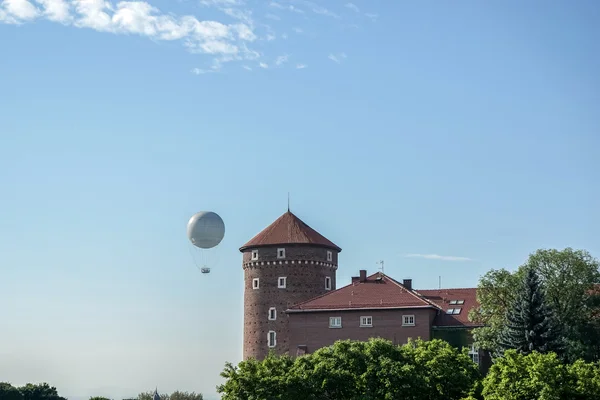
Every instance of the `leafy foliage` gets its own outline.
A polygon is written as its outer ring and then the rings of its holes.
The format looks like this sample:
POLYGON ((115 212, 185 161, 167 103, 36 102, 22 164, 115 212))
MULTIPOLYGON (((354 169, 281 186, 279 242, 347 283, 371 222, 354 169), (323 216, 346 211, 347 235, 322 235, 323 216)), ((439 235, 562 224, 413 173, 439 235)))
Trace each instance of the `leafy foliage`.
POLYGON ((485 400, 579 400, 600 398, 600 367, 596 364, 586 363, 580 360, 570 365, 563 364, 554 353, 541 354, 535 351, 527 355, 521 354, 514 350, 507 350, 502 358, 498 358, 483 381, 483 395, 485 400))
POLYGON ((5 382, 0 382, 0 399, 5 400, 23 400, 23 397, 20 391, 9 383, 5 382))
POLYGON ((63 397, 59 396, 56 388, 46 383, 36 384, 29 383, 19 388, 20 393, 22 394, 23 400, 67 400, 63 397))
POLYGON ((528 268, 522 286, 506 316, 507 324, 500 336, 499 344, 502 350, 513 349, 525 354, 535 351, 544 353, 552 351, 561 354, 563 349, 563 342, 561 333, 551 311, 546 304, 543 291, 537 273, 533 268, 528 268))
POLYGON ((600 360, 600 299, 600 295, 593 292, 594 286, 600 282, 599 262, 586 251, 567 248, 562 250, 542 249, 530 255, 526 263, 521 266, 513 273, 506 270, 492 270, 481 278, 478 288, 478 300, 481 306, 469 314, 472 321, 487 325, 473 330, 474 339, 477 347, 497 354, 501 348, 499 342, 502 331, 507 322, 506 318, 507 312, 517 297, 519 285, 528 269, 533 269, 539 276, 545 291, 545 298, 549 308, 553 310, 557 324, 561 326, 566 339, 565 355, 567 360, 572 362, 580 358, 590 361, 600 360))
POLYGON ((400 398, 408 400, 443 400, 460 399, 469 395, 479 376, 478 368, 471 360, 466 351, 461 352, 441 340, 423 341, 412 341, 401 347, 382 339, 372 339, 367 342, 345 340, 337 342, 331 346, 319 349, 315 353, 294 359, 288 356, 269 355, 262 361, 252 360, 242 361, 237 367, 227 363, 222 375, 227 381, 216 388, 224 400, 267 400, 276 399, 303 400, 308 398, 317 400, 334 399, 357 400, 393 399, 400 398))

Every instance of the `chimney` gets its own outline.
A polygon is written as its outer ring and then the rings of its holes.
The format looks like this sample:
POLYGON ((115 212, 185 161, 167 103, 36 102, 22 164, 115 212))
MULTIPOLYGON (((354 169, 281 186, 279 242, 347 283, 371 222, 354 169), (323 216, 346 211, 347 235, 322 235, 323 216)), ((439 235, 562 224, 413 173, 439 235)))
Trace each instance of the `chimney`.
POLYGON ((412 290, 412 279, 404 279, 403 282, 403 287, 404 285, 406 289, 411 290, 412 290))
POLYGON ((360 270, 359 273, 360 276, 359 277, 360 282, 365 282, 367 279, 366 274, 366 270, 360 270))

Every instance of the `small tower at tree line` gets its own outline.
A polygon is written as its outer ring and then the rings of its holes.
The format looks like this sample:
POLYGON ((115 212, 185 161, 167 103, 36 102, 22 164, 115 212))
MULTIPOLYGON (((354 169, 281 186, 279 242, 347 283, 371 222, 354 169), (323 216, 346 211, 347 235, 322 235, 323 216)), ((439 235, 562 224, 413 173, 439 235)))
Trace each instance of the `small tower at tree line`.
POLYGON ((263 359, 272 349, 278 354, 290 353, 287 309, 293 305, 324 294, 336 288, 336 271, 338 267, 338 255, 342 249, 317 232, 288 210, 274 222, 241 247, 245 286, 244 293, 244 332, 243 355, 244 359, 252 358, 263 359))

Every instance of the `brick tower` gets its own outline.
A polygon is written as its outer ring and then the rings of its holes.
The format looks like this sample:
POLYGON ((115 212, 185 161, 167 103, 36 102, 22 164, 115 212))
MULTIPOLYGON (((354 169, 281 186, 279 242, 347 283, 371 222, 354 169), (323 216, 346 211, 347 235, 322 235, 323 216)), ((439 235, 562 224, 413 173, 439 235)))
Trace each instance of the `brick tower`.
POLYGON ((338 254, 341 249, 309 226, 288 210, 274 222, 241 247, 245 283, 244 296, 244 332, 243 355, 244 359, 252 358, 263 359, 272 349, 278 354, 290 353, 289 345, 288 318, 286 311, 290 306, 316 297, 336 288, 336 272, 338 265, 338 254))

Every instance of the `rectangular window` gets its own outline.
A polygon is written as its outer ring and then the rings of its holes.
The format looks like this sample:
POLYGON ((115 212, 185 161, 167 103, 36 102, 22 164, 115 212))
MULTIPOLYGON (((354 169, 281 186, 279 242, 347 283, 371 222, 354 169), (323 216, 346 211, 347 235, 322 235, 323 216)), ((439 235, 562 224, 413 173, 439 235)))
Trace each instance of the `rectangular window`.
POLYGON ((251 256, 251 260, 258 260, 258 250, 252 250, 251 256))
POLYGON ((457 300, 453 300, 448 304, 453 305, 457 304, 457 300))
POLYGON ((252 285, 253 289, 259 289, 259 278, 254 278, 252 282, 252 285))
POLYGON ((276 332, 274 331, 269 331, 268 334, 268 347, 272 348, 276 346, 276 332))
POLYGON ((285 257, 285 248, 278 248, 277 251, 277 258, 280 259, 284 259, 285 257))
POLYGON ((459 305, 463 305, 464 304, 464 300, 457 300, 457 304, 459 305))
POLYGON ((360 319, 360 326, 363 327, 372 327, 372 317, 370 316, 361 316, 360 319))
POLYGON ((414 326, 415 324, 415 319, 414 315, 404 315, 403 318, 402 325, 405 326, 414 326))
POLYGON ((455 308, 453 311, 453 315, 456 315, 460 314, 461 310, 461 308, 455 308))
POLYGON ((271 307, 269 310, 268 319, 271 320, 276 320, 276 309, 275 307, 271 307))
POLYGON ((325 289, 327 290, 331 290, 331 278, 327 276, 326 278, 325 276, 325 289))
POLYGON ((329 320, 329 327, 332 328, 341 328, 342 326, 342 321, 341 317, 330 317, 329 320))
POLYGON ((278 280, 278 288, 286 288, 287 284, 287 278, 285 277, 279 277, 278 280))
POLYGON ((331 262, 333 257, 332 256, 332 251, 327 251, 327 261, 331 262))
POLYGON ((469 355, 470 355, 472 360, 475 364, 479 365, 480 361, 479 356, 479 352, 476 348, 475 350, 474 344, 472 344, 469 349, 469 355))
POLYGON ((453 314, 454 310, 455 309, 451 308, 447 310, 446 313, 447 314, 453 314))

